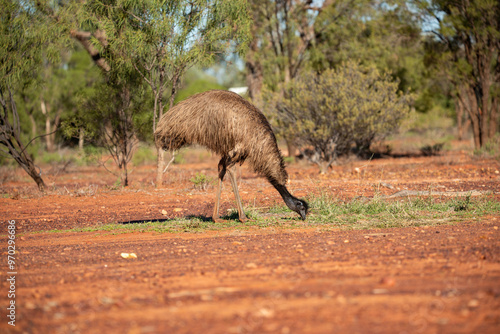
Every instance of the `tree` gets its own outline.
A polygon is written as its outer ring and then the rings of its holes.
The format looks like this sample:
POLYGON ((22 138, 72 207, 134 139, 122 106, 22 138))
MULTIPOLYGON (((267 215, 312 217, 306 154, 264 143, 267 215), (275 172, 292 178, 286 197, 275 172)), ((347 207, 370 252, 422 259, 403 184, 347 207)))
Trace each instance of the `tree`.
POLYGON ((284 86, 284 95, 270 92, 264 94, 266 104, 271 108, 266 110, 277 132, 293 138, 308 151, 302 150, 307 158, 319 166, 321 173, 325 173, 337 157, 348 154, 353 146, 358 154, 366 154, 374 140, 380 140, 395 130, 409 111, 411 95, 398 92, 398 83, 387 75, 382 75, 373 67, 362 67, 351 61, 334 70, 328 69, 319 75, 310 72, 284 86))
MULTIPOLYGON (((297 76, 302 68, 307 65, 308 51, 315 41, 316 35, 325 28, 315 24, 322 12, 330 8, 339 8, 339 13, 343 13, 354 0, 343 1, 331 0, 326 0, 315 3, 310 0, 250 0, 250 7, 254 23, 252 30, 252 41, 246 57, 248 95, 257 105, 261 105, 261 92, 263 87, 267 90, 277 91, 297 76)), ((295 149, 292 138, 284 137, 287 143, 289 156, 294 156, 295 149)), ((339 17, 327 15, 334 22, 339 17)))
MULTIPOLYGON (((250 24, 246 9, 246 0, 209 0, 139 1, 123 0, 104 3, 97 1, 88 1, 83 7, 81 22, 86 23, 79 28, 87 30, 73 31, 73 36, 82 42, 104 72, 112 70, 113 66, 121 66, 125 63, 130 62, 150 88, 153 108, 153 131, 167 104, 172 107, 182 75, 195 64, 207 64, 213 61, 215 55, 233 50, 241 52, 246 49, 250 24), (117 65, 109 64, 112 54, 117 65)), ((163 150, 157 146, 158 159, 157 164, 157 186, 161 186, 163 171, 163 150)))
MULTIPOLYGON (((79 130, 83 129, 85 133, 89 134, 89 139, 96 144, 106 149, 120 171, 119 175, 112 173, 119 177, 123 186, 129 186, 129 170, 128 165, 131 160, 138 141, 138 137, 145 128, 142 116, 149 112, 145 106, 144 87, 139 77, 133 68, 125 68, 121 67, 119 71, 115 69, 111 71, 111 76, 95 85, 92 90, 83 95, 81 105, 86 111, 79 119, 79 130)), ((107 168, 104 161, 103 166, 107 168)))
POLYGON ((356 0, 326 0, 316 3, 310 0, 251 0, 251 7, 254 23, 252 30, 253 40, 246 58, 246 65, 248 73, 249 96, 254 99, 258 97, 263 84, 274 91, 282 83, 287 83, 295 78, 306 63, 308 50, 315 42, 315 37, 324 30, 327 24, 320 25, 316 24, 320 16, 325 22, 333 22, 346 13, 356 0))
MULTIPOLYGON (((367 63, 382 62, 379 56, 384 55, 385 65, 395 63, 394 58, 389 59, 385 54, 394 52, 394 47, 386 47, 389 40, 396 41, 405 40, 396 33, 391 32, 395 29, 391 24, 394 20, 383 21, 385 13, 390 13, 393 6, 376 5, 381 2, 370 0, 324 0, 320 1, 302 0, 251 0, 251 7, 254 23, 252 31, 254 37, 246 58, 247 80, 249 95, 257 105, 260 105, 260 92, 263 86, 266 90, 278 91, 288 83, 301 75, 301 71, 306 71, 312 68, 319 73, 338 66, 346 60, 353 59, 367 63), (394 38, 386 38, 392 33, 394 38)), ((286 138, 289 155, 293 157, 295 149, 292 138, 286 138)), ((399 34, 404 29, 396 29, 399 34)), ((380 66, 381 71, 388 68, 380 66)))
POLYGON ((440 58, 441 66, 447 69, 447 74, 454 86, 459 108, 466 109, 472 124, 475 147, 480 148, 493 138, 498 129, 498 119, 500 112, 500 7, 500 2, 493 0, 477 0, 473 1, 465 0, 414 0, 423 15, 424 23, 436 37, 445 49, 440 58))
POLYGON ((27 145, 21 128, 19 111, 17 107, 16 92, 22 92, 29 87, 39 83, 39 71, 43 61, 57 61, 60 55, 58 48, 54 42, 60 35, 55 28, 45 24, 43 15, 34 9, 35 5, 30 1, 23 2, 4 0, 0 0, 0 51, 0 103, 2 110, 0 114, 0 148, 1 152, 12 157, 28 174, 37 183, 39 190, 44 191, 46 187, 40 172, 27 152, 27 147, 33 139, 27 145))
POLYGON ((78 138, 79 153, 83 153, 85 140, 92 140, 96 137, 93 129, 89 129, 88 122, 96 119, 89 116, 91 109, 89 110, 84 106, 92 96, 97 98, 99 89, 103 84, 104 79, 99 70, 88 56, 88 53, 76 44, 68 60, 65 65, 68 79, 69 77, 72 82, 67 84, 64 90, 66 98, 66 107, 68 111, 63 117, 62 126, 64 135, 69 138, 78 138))

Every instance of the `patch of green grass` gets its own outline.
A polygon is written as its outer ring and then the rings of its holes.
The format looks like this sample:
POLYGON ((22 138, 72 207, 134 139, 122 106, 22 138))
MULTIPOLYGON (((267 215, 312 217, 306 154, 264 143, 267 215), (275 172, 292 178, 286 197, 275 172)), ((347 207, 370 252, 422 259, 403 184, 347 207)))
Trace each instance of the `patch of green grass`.
POLYGON ((60 153, 56 152, 43 152, 39 158, 37 159, 40 160, 46 164, 56 163, 60 163, 63 159, 62 155, 60 153))
POLYGON ((500 203, 486 196, 474 198, 470 196, 451 198, 442 198, 426 197, 406 198, 399 200, 388 200, 378 197, 372 199, 362 198, 354 199, 349 202, 343 203, 326 195, 310 198, 311 213, 308 219, 310 225, 323 225, 327 224, 351 229, 366 228, 404 227, 408 226, 431 225, 478 218, 487 214, 500 214, 500 203))
POLYGON ((67 232, 93 232, 102 231, 117 234, 133 232, 178 233, 198 233, 217 230, 277 227, 279 228, 314 227, 328 229, 334 228, 347 229, 392 228, 427 225, 450 224, 466 220, 474 221, 483 216, 489 214, 500 215, 500 202, 488 196, 474 197, 470 196, 451 198, 419 197, 411 197, 398 200, 388 200, 381 197, 367 198, 356 198, 345 203, 328 195, 324 194, 319 196, 312 196, 308 198, 311 210, 306 221, 302 221, 296 213, 292 212, 283 205, 278 205, 262 211, 256 208, 247 208, 245 213, 249 219, 246 223, 239 222, 237 210, 233 210, 223 217, 221 222, 215 223, 210 218, 197 216, 171 219, 158 222, 148 222, 123 224, 123 223, 104 224, 92 227, 76 228, 69 230, 61 230, 43 231, 52 233, 67 232))
POLYGON ((68 230, 54 230, 38 232, 39 233, 51 233, 74 232, 110 232, 113 234, 118 234, 136 232, 170 233, 185 233, 183 232, 195 233, 214 230, 221 230, 229 228, 236 228, 245 229, 255 225, 251 223, 247 223, 243 224, 236 220, 231 219, 225 220, 220 223, 216 223, 204 217, 186 217, 188 218, 174 219, 158 222, 157 221, 153 222, 149 221, 129 223, 128 224, 120 223, 104 224, 96 226, 79 228, 75 228, 68 230))

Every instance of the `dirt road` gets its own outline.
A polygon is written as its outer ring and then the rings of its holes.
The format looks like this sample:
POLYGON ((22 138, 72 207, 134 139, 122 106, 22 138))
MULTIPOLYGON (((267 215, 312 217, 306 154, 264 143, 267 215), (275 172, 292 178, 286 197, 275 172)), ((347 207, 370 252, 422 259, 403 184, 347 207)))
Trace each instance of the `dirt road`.
MULTIPOLYGON (((497 333, 500 328, 500 234, 498 217, 479 223, 423 228, 319 232, 314 230, 274 231, 229 231, 199 235, 172 235, 136 233, 117 235, 98 233, 31 234, 20 239, 19 270, 17 288, 18 316, 15 329, 20 333, 446 333, 497 333), (137 259, 124 259, 120 253, 136 253, 137 259)), ((7 328, 4 319, 1 328, 7 328)), ((8 289, 3 281, 2 290, 8 289)))
MULTIPOLYGON (((16 310, 15 327, 9 325, 5 313, 9 283, 6 279, 7 243, 6 221, 2 221, 1 238, 2 264, 0 300, 3 309, 0 332, 29 333, 500 333, 500 213, 469 221, 448 223, 443 225, 385 229, 343 230, 335 226, 318 228, 303 226, 238 229, 234 228, 198 233, 116 233, 112 231, 68 232, 69 228, 105 225, 109 222, 161 218, 163 209, 171 216, 210 215, 213 192, 196 191, 185 184, 189 176, 200 170, 216 175, 215 167, 208 164, 173 170, 174 177, 161 192, 145 185, 155 172, 149 168, 136 174, 137 183, 126 190, 110 190, 101 184, 96 192, 90 188, 106 177, 89 177, 93 171, 79 168, 59 176, 52 191, 47 195, 31 195, 30 186, 16 178, 4 185, 5 198, 0 199, 1 219, 14 219, 16 223, 16 269, 15 294, 16 310), (123 258, 122 253, 134 253, 137 257, 123 258)), ((431 187, 446 191, 480 190, 493 192, 498 200, 499 164, 496 160, 472 160, 465 156, 374 161, 367 167, 364 161, 336 168, 326 176, 318 176, 314 170, 298 166, 290 168, 292 191, 299 196, 325 191, 347 199, 360 195, 369 196, 376 192, 391 194, 399 189, 426 190, 431 187), (394 189, 379 186, 383 183, 390 184, 394 189)), ((279 201, 278 195, 261 180, 244 173, 240 187, 245 204, 265 207, 279 201)), ((225 208, 232 207, 230 187, 225 187, 225 208)))

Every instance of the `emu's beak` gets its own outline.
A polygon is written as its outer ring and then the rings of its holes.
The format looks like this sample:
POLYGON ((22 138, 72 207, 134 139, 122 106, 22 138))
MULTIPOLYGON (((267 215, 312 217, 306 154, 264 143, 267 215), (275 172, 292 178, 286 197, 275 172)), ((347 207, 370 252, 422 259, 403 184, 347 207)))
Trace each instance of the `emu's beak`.
POLYGON ((300 210, 299 214, 300 214, 302 220, 306 220, 306 212, 304 210, 300 210))

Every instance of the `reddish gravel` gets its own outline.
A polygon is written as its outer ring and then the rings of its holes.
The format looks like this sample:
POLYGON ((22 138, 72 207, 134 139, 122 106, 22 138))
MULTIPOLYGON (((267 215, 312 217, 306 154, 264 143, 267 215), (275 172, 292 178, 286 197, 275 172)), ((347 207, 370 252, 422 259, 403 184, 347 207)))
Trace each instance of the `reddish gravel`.
MULTIPOLYGON (((114 191, 114 177, 96 168, 69 166, 63 171, 53 167, 45 178, 50 188, 47 195, 39 195, 20 170, 10 171, 1 185, 0 213, 3 218, 0 242, 3 256, 2 277, 7 273, 7 218, 16 220, 16 327, 9 326, 5 314, 9 286, 3 277, 0 286, 0 304, 3 310, 0 332, 29 333, 500 333, 500 213, 468 221, 436 226, 345 231, 332 226, 328 229, 271 227, 170 234, 143 233, 73 232, 64 230, 135 220, 163 219, 181 216, 210 216, 214 197, 213 186, 206 191, 194 190, 189 179, 199 171, 215 178, 217 159, 212 156, 203 162, 172 166, 163 189, 155 189, 151 184, 155 174, 153 166, 143 166, 133 171, 131 187, 114 191), (122 252, 137 254, 137 259, 124 259, 122 252)), ((316 168, 301 163, 289 167, 291 191, 298 196, 326 193, 348 200, 358 196, 389 195, 401 190, 467 191, 474 190, 488 193, 500 201, 500 163, 492 159, 478 159, 465 152, 456 151, 437 157, 419 157, 357 161, 334 167, 329 174, 319 175, 316 168)), ((280 202, 279 194, 263 180, 243 168, 240 177, 240 189, 244 205, 258 207, 265 213, 267 207, 280 202)), ((226 185, 223 194, 223 211, 234 207, 230 185, 226 185)))

